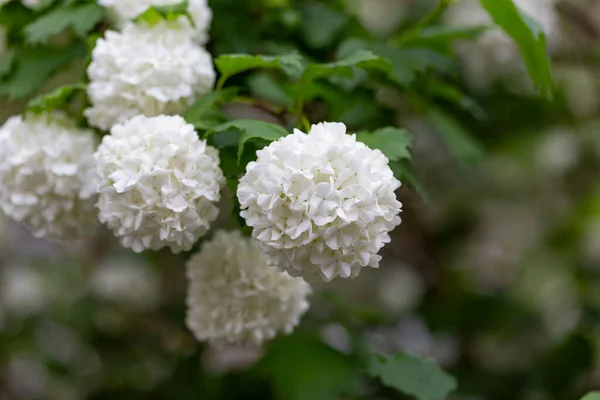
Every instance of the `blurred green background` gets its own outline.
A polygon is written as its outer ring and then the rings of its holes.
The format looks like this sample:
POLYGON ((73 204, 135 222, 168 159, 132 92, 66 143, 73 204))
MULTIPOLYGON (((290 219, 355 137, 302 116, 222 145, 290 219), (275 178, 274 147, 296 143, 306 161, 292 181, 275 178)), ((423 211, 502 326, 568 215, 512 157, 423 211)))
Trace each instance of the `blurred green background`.
MULTIPOLYGON (((400 351, 436 361, 459 380, 451 400, 576 400, 600 383, 600 0, 515 1, 545 28, 557 85, 552 101, 534 92, 516 46, 489 23, 475 1, 461 0, 430 22, 429 32, 413 35, 414 25, 438 5, 437 1, 403 0, 292 1, 288 0, 211 0, 214 16, 208 49, 215 55, 240 52, 270 54, 297 51, 312 60, 329 61, 345 50, 366 41, 389 56, 404 84, 393 86, 356 73, 355 78, 322 83, 309 96, 307 110, 310 121, 345 121, 350 131, 400 125, 413 133, 413 178, 398 192, 403 205, 403 222, 382 254, 384 259, 379 270, 365 270, 357 280, 339 280, 327 285, 315 281, 312 307, 295 334, 258 349, 230 348, 215 350, 198 344, 185 326, 185 256, 173 256, 167 252, 130 254, 105 232, 87 242, 64 246, 32 239, 25 230, 2 218, 0 227, 0 400, 27 399, 309 399, 403 399, 401 395, 361 377, 355 363, 370 350, 390 356, 400 351), (471 25, 482 28, 443 36, 438 29, 471 25), (401 51, 384 48, 392 39, 401 51), (345 396, 335 395, 343 387, 345 396)), ((241 87, 245 95, 285 106, 289 91, 279 73, 270 71, 236 76, 230 84, 241 87)), ((79 79, 86 67, 81 56, 50 75, 41 91, 79 79)), ((21 112, 27 100, 0 100, 0 121, 21 112)), ((241 104, 228 110, 229 114, 273 119, 261 109, 241 104)), ((220 227, 231 227, 229 204, 224 202, 220 227)))

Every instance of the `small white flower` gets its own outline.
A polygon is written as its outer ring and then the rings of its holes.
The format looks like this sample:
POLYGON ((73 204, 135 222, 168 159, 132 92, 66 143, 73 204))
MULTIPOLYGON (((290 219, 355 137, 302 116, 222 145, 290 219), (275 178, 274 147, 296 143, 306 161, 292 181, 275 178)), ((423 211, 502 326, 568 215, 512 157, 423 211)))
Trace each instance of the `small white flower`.
MULTIPOLYGON (((518 48, 512 39, 499 28, 493 26, 486 31, 474 42, 461 43, 457 49, 465 70, 466 79, 475 89, 486 89, 499 79, 506 77, 512 74, 523 75, 524 68, 518 48)), ((515 4, 523 11, 541 24, 547 36, 550 49, 556 46, 559 34, 559 22, 558 15, 555 9, 556 0, 515 0, 515 4)), ((455 3, 448 11, 446 15, 446 20, 449 25, 462 27, 475 26, 488 26, 494 23, 487 12, 477 0, 464 0, 455 3)))
POLYGON ((95 147, 94 131, 77 128, 75 123, 62 112, 52 112, 43 114, 11 117, 0 129, 0 207, 5 214, 28 227, 35 236, 59 240, 67 240, 78 239, 90 232, 96 224, 94 205, 95 197, 95 187, 92 155, 95 147))
POLYGON ((116 124, 138 115, 154 116, 164 114, 181 114, 199 97, 212 90, 216 78, 210 54, 202 48, 194 44, 190 35, 190 25, 182 16, 179 21, 165 21, 152 26, 143 23, 126 25, 121 32, 107 31, 104 39, 99 39, 92 53, 92 60, 87 71, 89 79, 88 92, 92 107, 85 110, 85 115, 91 125, 107 130, 116 124))
POLYGON ((225 182, 219 164, 218 151, 199 139, 194 127, 179 116, 162 116, 152 117, 138 116, 113 127, 110 135, 105 136, 94 157, 100 179, 98 207, 100 211, 99 219, 109 227, 120 240, 122 245, 137 252, 147 249, 157 250, 167 246, 174 252, 189 251, 195 242, 208 231, 210 224, 218 216, 219 210, 215 204, 220 200, 220 186, 225 182))
POLYGON ((211 241, 203 244, 201 251, 192 257, 187 264, 187 274, 189 281, 187 300, 188 310, 186 323, 199 341, 207 341, 213 345, 220 346, 230 343, 249 345, 258 345, 265 341, 273 338, 278 332, 291 333, 309 307, 307 296, 311 292, 310 285, 300 278, 294 278, 276 268, 269 266, 267 258, 253 239, 244 238, 239 231, 227 232, 219 230, 211 241))
MULTIPOLYGON (((99 0, 100 4, 108 9, 121 28, 128 22, 144 12, 151 6, 165 6, 180 3, 180 0, 99 0)), ((200 44, 205 44, 208 40, 208 33, 212 20, 212 11, 208 4, 208 0, 190 0, 188 11, 194 23, 195 37, 196 41, 200 44)))
POLYGON ((400 224, 401 203, 397 201, 394 191, 400 187, 400 183, 394 176, 383 153, 356 141, 355 135, 347 135, 344 123, 322 123, 313 126, 307 135, 298 130, 257 152, 258 160, 248 164, 246 174, 240 181, 237 193, 242 209, 241 213, 273 265, 280 266, 292 271, 318 273, 327 282, 337 276, 345 278, 358 276, 362 267, 377 268, 381 257, 377 253, 390 239, 389 232, 400 224))
POLYGON ((142 310, 149 309, 156 305, 157 301, 159 300, 160 286, 157 275, 152 271, 151 266, 137 260, 128 258, 110 258, 109 260, 96 268, 91 277, 91 288, 98 296, 108 301, 119 303, 134 308, 142 310))

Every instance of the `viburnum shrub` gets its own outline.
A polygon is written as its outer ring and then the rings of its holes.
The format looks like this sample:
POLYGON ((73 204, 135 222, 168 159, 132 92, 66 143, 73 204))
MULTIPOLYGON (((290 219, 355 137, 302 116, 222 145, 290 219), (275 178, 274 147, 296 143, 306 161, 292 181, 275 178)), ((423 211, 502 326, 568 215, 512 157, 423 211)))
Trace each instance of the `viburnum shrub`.
MULTIPOLYGON (((454 8, 452 0, 427 3, 427 9, 416 9, 413 20, 390 38, 370 34, 354 15, 336 11, 350 9, 352 1, 215 0, 213 10, 206 0, 16 0, 0 2, 0 95, 12 99, 29 99, 21 114, 9 118, 0 129, 0 207, 3 213, 27 227, 37 237, 61 242, 78 241, 108 229, 123 247, 137 253, 184 253, 172 267, 187 280, 187 313, 179 316, 198 341, 219 347, 231 344, 257 346, 296 329, 309 309, 310 294, 332 281, 361 277, 362 268, 378 268, 392 231, 401 224, 400 187, 418 192, 426 203, 427 196, 414 174, 411 158, 412 135, 403 126, 403 113, 426 115, 440 131, 440 147, 445 145, 460 163, 481 156, 481 150, 452 112, 481 116, 482 110, 457 84, 462 63, 473 86, 486 89, 512 74, 532 77, 519 89, 551 96, 553 84, 545 32, 552 38, 557 19, 552 1, 544 1, 543 26, 530 16, 538 4, 508 0, 467 1, 454 8), (504 69, 504 63, 513 63, 521 52, 524 61, 514 70, 504 69), (57 84, 53 77, 66 70, 71 81, 57 84), (222 214, 231 201, 234 214, 222 214), (399 119, 391 110, 401 110, 399 119)), ((430 362, 401 353, 391 358, 371 354, 352 331, 344 351, 313 372, 310 365, 279 365, 297 374, 307 373, 306 383, 285 393, 285 377, 273 384, 286 399, 379 398, 393 389, 422 400, 442 400, 457 388, 455 379, 430 362), (319 376, 320 368, 338 371, 333 381, 319 376), (365 384, 344 385, 347 379, 365 384)), ((123 292, 144 274, 132 268, 122 274, 129 284, 112 285, 113 270, 96 276, 94 290, 102 293, 123 292)), ((144 304, 133 291, 123 302, 144 304)), ((384 16, 365 14, 359 20, 378 19, 384 16)), ((357 315, 345 321, 352 327, 357 315)), ((363 4, 360 9, 377 12, 363 4)))

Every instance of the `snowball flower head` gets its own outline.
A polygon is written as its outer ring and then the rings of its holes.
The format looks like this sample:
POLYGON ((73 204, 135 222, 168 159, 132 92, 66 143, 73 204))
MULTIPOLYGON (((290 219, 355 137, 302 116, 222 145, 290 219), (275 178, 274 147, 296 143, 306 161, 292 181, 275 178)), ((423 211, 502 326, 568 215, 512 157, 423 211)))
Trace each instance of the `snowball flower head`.
POLYGON ((257 152, 257 161, 248 164, 246 174, 240 181, 237 193, 242 209, 241 215, 253 230, 253 235, 269 258, 271 264, 283 267, 293 272, 300 271, 319 274, 326 282, 337 276, 345 278, 358 276, 362 267, 377 267, 381 258, 377 253, 390 240, 389 232, 400 224, 401 203, 397 201, 394 191, 400 187, 400 182, 395 178, 382 151, 370 149, 351 135, 346 134, 346 126, 341 123, 322 123, 313 126, 307 135, 298 130, 257 152))
MULTIPOLYGON (((483 33, 475 42, 461 43, 457 49, 465 70, 465 75, 472 86, 477 89, 484 89, 492 85, 495 81, 508 75, 517 73, 524 70, 519 51, 513 40, 498 27, 492 27, 483 33)), ((515 0, 515 5, 542 25, 543 29, 547 36, 550 49, 556 47, 559 36, 559 18, 555 8, 557 0, 515 0)), ((493 23, 487 11, 483 8, 478 0, 463 0, 453 4, 449 9, 446 15, 446 21, 449 25, 462 27, 469 26, 486 26, 493 23)))
POLYGON ((278 332, 291 333, 309 307, 307 296, 311 291, 310 286, 301 278, 294 278, 276 268, 269 266, 267 258, 253 239, 243 237, 239 231, 226 232, 218 231, 210 242, 204 243, 200 252, 193 256, 187 263, 187 275, 189 280, 187 300, 188 310, 186 322, 188 326, 199 341, 209 341, 212 345, 220 346, 230 343, 236 343, 246 345, 257 345, 274 337, 278 332))
POLYGON ((85 110, 85 115, 91 125, 107 130, 113 126, 137 115, 155 116, 163 114, 181 114, 199 97, 212 90, 215 79, 215 74, 210 53, 193 43, 190 33, 191 27, 183 16, 177 21, 164 21, 152 26, 144 23, 126 25, 121 32, 107 31, 104 39, 99 39, 92 53, 92 60, 87 71, 90 82, 88 86, 88 93, 92 106, 85 110))
POLYGON ((63 113, 58 111, 51 113, 11 117, 0 129, 0 207, 5 214, 28 227, 35 236, 59 240, 70 240, 80 238, 90 231, 96 224, 94 205, 95 199, 95 189, 93 159, 95 144, 93 131, 78 128, 74 122, 63 113))
POLYGON ((219 210, 215 204, 220 200, 220 186, 225 182, 219 164, 218 151, 199 139, 194 127, 179 116, 161 116, 153 117, 137 116, 122 124, 114 125, 110 135, 105 136, 94 157, 100 179, 98 208, 100 221, 106 224, 120 240, 122 245, 137 252, 147 249, 157 250, 168 246, 174 253, 190 250, 199 237, 205 234, 218 215, 219 210))
MULTIPOLYGON (((100 4, 108 9, 121 28, 128 22, 141 14, 152 6, 165 6, 177 4, 181 2, 180 0, 99 0, 100 4)), ((188 11, 195 25, 194 29, 196 41, 200 44, 205 44, 208 40, 208 33, 212 19, 212 11, 209 6, 207 0, 190 0, 188 11)))

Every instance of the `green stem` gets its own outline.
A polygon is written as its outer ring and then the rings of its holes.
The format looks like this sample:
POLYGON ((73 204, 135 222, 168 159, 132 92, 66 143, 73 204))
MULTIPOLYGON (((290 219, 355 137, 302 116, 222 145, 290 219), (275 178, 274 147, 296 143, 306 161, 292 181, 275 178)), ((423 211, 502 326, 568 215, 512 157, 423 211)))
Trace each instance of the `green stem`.
POLYGON ((396 45, 401 45, 406 43, 409 41, 421 31, 441 16, 441 15, 451 4, 455 0, 439 0, 439 1, 436 7, 428 13, 421 19, 412 27, 398 36, 395 40, 396 45))
POLYGON ((298 119, 298 128, 303 129, 310 129, 310 124, 307 118, 304 114, 304 92, 305 82, 302 78, 299 83, 298 96, 295 113, 294 113, 298 119))
POLYGON ((303 116, 299 117, 299 124, 304 131, 307 132, 310 130, 310 122, 306 116, 305 115, 301 115, 303 116))
POLYGON ((228 78, 226 75, 221 75, 221 76, 217 82, 215 89, 215 91, 218 91, 222 89, 225 83, 228 78))

